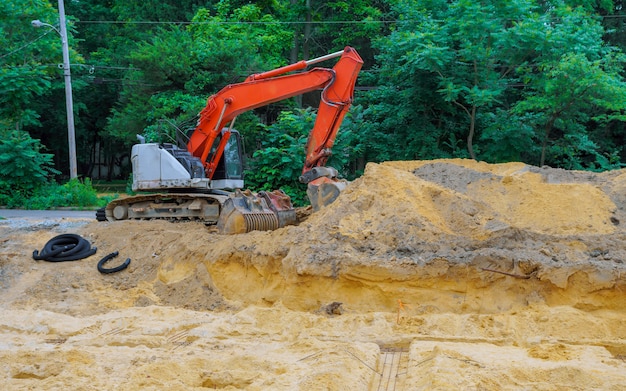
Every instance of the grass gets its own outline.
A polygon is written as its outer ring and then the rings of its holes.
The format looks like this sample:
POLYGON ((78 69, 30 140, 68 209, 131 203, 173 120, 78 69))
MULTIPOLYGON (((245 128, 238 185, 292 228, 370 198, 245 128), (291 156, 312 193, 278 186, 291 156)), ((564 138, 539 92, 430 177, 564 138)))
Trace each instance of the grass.
POLYGON ((127 186, 127 181, 123 180, 108 181, 98 180, 92 180, 92 187, 99 193, 105 194, 116 193, 125 193, 127 186))

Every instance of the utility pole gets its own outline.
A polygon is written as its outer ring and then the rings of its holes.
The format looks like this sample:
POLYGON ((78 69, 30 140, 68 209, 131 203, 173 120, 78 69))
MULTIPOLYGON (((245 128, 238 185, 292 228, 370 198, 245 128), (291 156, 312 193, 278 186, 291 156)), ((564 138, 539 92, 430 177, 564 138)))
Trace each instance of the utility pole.
POLYGON ((63 71, 65 83, 66 103, 68 135, 70 170, 70 179, 77 178, 77 167, 76 150, 75 133, 73 107, 72 89, 68 41, 66 23, 64 4, 63 0, 58 0, 59 12, 59 17, 60 31, 50 24, 35 20, 30 23, 34 27, 48 26, 54 29, 61 37, 62 43, 63 65, 63 71))

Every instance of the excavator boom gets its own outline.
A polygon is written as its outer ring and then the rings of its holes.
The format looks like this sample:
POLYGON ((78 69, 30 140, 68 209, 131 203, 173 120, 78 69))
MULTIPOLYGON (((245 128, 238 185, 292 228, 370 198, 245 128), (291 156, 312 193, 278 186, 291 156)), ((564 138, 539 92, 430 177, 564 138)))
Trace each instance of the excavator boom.
POLYGON ((208 178, 212 178, 229 136, 228 131, 222 134, 221 130, 239 114, 252 109, 322 88, 321 103, 318 112, 316 122, 308 140, 303 175, 315 167, 324 165, 329 155, 340 124, 352 101, 355 83, 363 61, 353 48, 347 47, 342 51, 308 61, 303 61, 270 71, 249 76, 244 82, 227 86, 209 98, 206 107, 200 114, 198 125, 187 145, 188 151, 205 163, 205 168, 208 178), (303 69, 310 65, 339 56, 341 57, 332 69, 322 68, 314 68, 308 71, 287 75, 286 73, 303 69), (221 134, 219 144, 214 148, 214 144, 221 134))

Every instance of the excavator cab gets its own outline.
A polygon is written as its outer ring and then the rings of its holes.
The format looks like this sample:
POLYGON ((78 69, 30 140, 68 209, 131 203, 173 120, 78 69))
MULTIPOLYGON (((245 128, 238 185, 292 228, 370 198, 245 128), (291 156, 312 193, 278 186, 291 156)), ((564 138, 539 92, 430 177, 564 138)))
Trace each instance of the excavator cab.
MULTIPOLYGON (((217 165, 211 184, 211 188, 216 189, 226 189, 233 190, 239 188, 243 188, 244 174, 243 139, 240 133, 236 129, 231 129, 229 138, 224 149, 222 156, 217 165)), ((223 130, 221 135, 216 139, 209 155, 210 160, 217 149, 223 135, 226 130, 223 130)))
POLYGON ((229 138, 212 180, 207 177, 203 162, 197 157, 191 155, 187 150, 172 144, 161 144, 151 143, 134 145, 131 154, 131 161, 133 165, 133 191, 153 191, 161 189, 188 189, 207 190, 236 189, 244 187, 243 174, 243 151, 240 133, 231 128, 229 138))

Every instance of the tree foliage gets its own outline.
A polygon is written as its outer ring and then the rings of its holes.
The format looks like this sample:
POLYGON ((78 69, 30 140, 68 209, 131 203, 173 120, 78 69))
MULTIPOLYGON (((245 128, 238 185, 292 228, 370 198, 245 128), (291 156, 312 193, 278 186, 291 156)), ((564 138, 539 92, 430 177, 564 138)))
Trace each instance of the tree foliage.
POLYGON ((269 126, 260 126, 260 131, 263 135, 260 145, 249 161, 249 168, 244 175, 248 184, 256 189, 270 191, 280 187, 292 198, 293 203, 302 205, 306 196, 306 187, 298 182, 305 159, 305 147, 309 131, 312 127, 314 122, 314 114, 309 110, 283 111, 277 121, 269 126))
POLYGON ((50 176, 59 172, 52 167, 52 155, 45 152, 43 145, 37 140, 30 137, 26 132, 18 130, 3 131, 0 141, 0 196, 5 199, 17 196, 27 197, 50 182, 50 176))
MULTIPOLYGON (((297 109, 282 112, 276 122, 269 126, 260 126, 259 132, 262 136, 260 145, 249 161, 249 167, 245 174, 246 181, 252 188, 269 191, 279 188, 283 189, 291 198, 295 205, 304 205, 308 202, 306 194, 306 185, 299 182, 305 159, 305 147, 317 114, 312 109, 297 109)), ((356 106, 353 111, 347 114, 342 131, 337 138, 333 147, 333 153, 329 159, 327 165, 336 168, 343 177, 353 179, 358 173, 354 157, 358 156, 362 146, 358 132, 361 108, 356 106)))
POLYGON ((22 5, 8 1, 0 1, 0 46, 2 50, 0 54, 0 119, 2 123, 16 129, 21 129, 25 126, 35 126, 40 125, 39 119, 40 115, 33 102, 48 94, 51 87, 54 69, 43 64, 49 58, 60 60, 61 48, 61 42, 55 31, 50 28, 35 29, 30 25, 30 21, 35 19, 34 14, 55 21, 54 11, 49 2, 41 0, 22 5))
MULTIPOLYGON (((620 51, 604 43, 602 26, 589 7, 572 7, 563 2, 537 2, 529 0, 517 0, 505 2, 460 0, 456 1, 433 0, 428 2, 400 1, 396 6, 400 22, 392 33, 379 39, 376 44, 381 53, 377 58, 381 66, 377 83, 382 87, 370 94, 366 118, 369 126, 378 127, 376 131, 392 134, 390 149, 404 140, 417 140, 422 146, 408 144, 419 158, 454 156, 496 161, 514 159, 536 164, 560 165, 564 162, 555 150, 572 150, 564 147, 581 139, 572 135, 587 134, 589 141, 585 155, 602 156, 593 140, 597 133, 587 133, 589 129, 623 119, 620 114, 624 106, 623 62, 620 51), (403 108, 392 119, 382 118, 396 105, 403 108), (459 147, 460 139, 466 139, 466 151, 459 147), (475 144, 477 138, 481 143, 477 148, 475 144), (555 152, 547 153, 554 146, 555 152)), ((593 168, 603 164, 599 161, 583 161, 581 156, 572 156, 583 167, 593 168)), ((375 150, 374 155, 386 159, 390 157, 375 150)), ((605 151, 605 155, 615 156, 618 150, 605 151)))
MULTIPOLYGON (((251 2, 243 0, 181 1, 88 0, 65 3, 69 27, 79 173, 87 177, 106 161, 108 176, 128 177, 130 169, 128 154, 139 133, 149 140, 183 143, 209 96, 251 74, 334 52, 347 45, 355 47, 366 62, 359 77, 354 105, 341 126, 329 163, 350 179, 362 173, 366 162, 460 157, 496 162, 516 161, 569 168, 601 170, 621 167, 626 160, 624 58, 626 27, 622 2, 607 0, 478 0, 332 0, 271 0, 251 2)), ((29 21, 36 19, 58 26, 58 15, 54 2, 35 0, 19 3, 0 0, 0 126, 25 132, 45 146, 57 171, 68 172, 63 74, 58 65, 61 61, 61 40, 52 28, 33 29, 29 21)), ((302 190, 298 180, 306 139, 315 117, 320 93, 274 103, 239 116, 236 126, 243 135, 249 164, 248 185, 258 189, 279 186, 302 190)))

